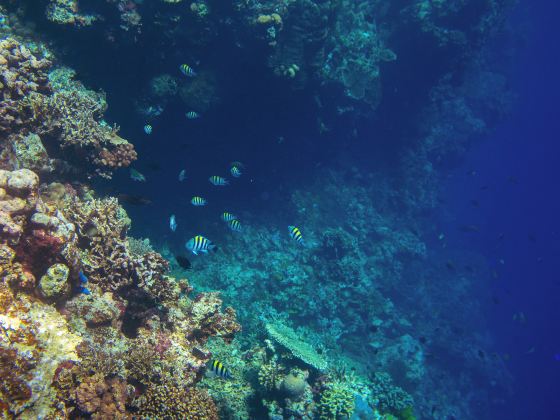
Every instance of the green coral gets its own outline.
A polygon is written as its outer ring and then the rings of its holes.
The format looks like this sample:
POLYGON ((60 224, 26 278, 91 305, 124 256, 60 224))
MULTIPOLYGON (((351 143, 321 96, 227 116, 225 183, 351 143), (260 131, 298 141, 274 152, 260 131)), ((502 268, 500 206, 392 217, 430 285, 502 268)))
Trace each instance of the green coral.
POLYGON ((319 354, 317 352, 311 345, 301 339, 295 331, 289 327, 278 322, 270 322, 265 324, 266 329, 270 337, 280 344, 288 349, 292 354, 295 357, 319 370, 324 370, 327 366, 327 362, 325 358, 319 354))
POLYGON ((319 405, 320 420, 329 420, 346 419, 350 418, 354 410, 354 394, 347 384, 347 383, 337 381, 328 383, 325 390, 321 394, 319 405))

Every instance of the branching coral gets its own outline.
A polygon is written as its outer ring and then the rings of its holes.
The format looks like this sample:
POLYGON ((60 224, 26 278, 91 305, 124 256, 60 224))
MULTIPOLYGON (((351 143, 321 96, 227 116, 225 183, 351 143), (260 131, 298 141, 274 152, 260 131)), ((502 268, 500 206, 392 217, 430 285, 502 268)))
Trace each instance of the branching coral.
POLYGON ((321 394, 319 405, 320 420, 336 420, 342 418, 350 418, 354 410, 354 392, 348 387, 346 383, 334 381, 336 382, 328 382, 321 394))
POLYGON ((216 406, 210 396, 204 391, 193 388, 184 389, 165 385, 151 386, 143 396, 138 399, 139 414, 142 419, 153 418, 179 419, 200 420, 218 420, 219 418, 216 406))

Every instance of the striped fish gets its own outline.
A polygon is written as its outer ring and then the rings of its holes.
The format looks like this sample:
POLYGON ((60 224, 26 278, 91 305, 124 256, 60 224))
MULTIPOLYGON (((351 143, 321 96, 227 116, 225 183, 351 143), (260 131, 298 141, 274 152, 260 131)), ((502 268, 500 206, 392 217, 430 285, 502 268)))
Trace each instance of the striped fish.
POLYGON ((292 239, 303 245, 304 243, 303 237, 301 233, 300 229, 294 226, 288 226, 289 232, 290 235, 292 239))
POLYGON ((195 111, 189 111, 185 114, 187 119, 196 119, 200 117, 200 115, 195 111))
POLYGON ((209 178, 209 182, 214 185, 217 186, 225 186, 229 184, 229 181, 222 177, 214 175, 209 178))
POLYGON ((231 230, 237 232, 241 232, 242 228, 241 223, 236 219, 234 219, 230 221, 229 220, 228 224, 231 230))
POLYGON ((181 64, 179 67, 181 72, 186 76, 191 77, 192 77, 196 76, 196 72, 190 66, 186 64, 181 64))
POLYGON ((206 199, 203 198, 199 196, 193 196, 191 200, 191 204, 194 206, 205 206, 207 203, 206 199))
POLYGON ((236 216, 228 212, 223 212, 221 218, 224 222, 229 222, 237 218, 236 217, 236 216))
POLYGON ((220 361, 215 359, 211 363, 210 369, 213 374, 220 377, 224 379, 228 379, 232 378, 232 376, 230 372, 220 361))
POLYGON ((153 129, 151 125, 149 124, 147 124, 144 126, 144 130, 147 135, 150 135, 152 133, 153 129))
POLYGON ((242 173, 238 166, 232 166, 230 170, 231 173, 233 177, 238 178, 242 175, 242 173))
POLYGON ((195 255, 198 255, 199 252, 206 253, 210 250, 217 250, 217 247, 208 239, 201 235, 198 235, 192 238, 186 243, 185 247, 195 255))

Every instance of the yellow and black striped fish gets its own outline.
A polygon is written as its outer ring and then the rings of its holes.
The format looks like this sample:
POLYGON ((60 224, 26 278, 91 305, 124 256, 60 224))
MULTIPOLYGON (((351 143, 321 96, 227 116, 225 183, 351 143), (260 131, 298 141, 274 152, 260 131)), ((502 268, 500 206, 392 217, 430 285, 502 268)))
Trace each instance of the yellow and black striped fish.
POLYGON ((235 231, 236 232, 241 232, 242 228, 241 223, 236 219, 234 219, 230 221, 229 220, 228 224, 231 230, 235 231))
POLYGON ((195 206, 203 206, 207 203, 205 199, 199 196, 193 196, 191 200, 191 204, 195 206))
POLYGON ((189 240, 184 246, 195 255, 198 255, 198 252, 206 253, 210 250, 217 250, 217 247, 208 239, 201 235, 197 235, 189 240))
POLYGON ((224 379, 228 379, 232 378, 232 376, 229 370, 218 360, 212 360, 210 368, 211 372, 220 377, 224 379))
POLYGON ((186 64, 181 64, 179 68, 180 68, 180 70, 185 76, 192 77, 196 76, 196 72, 190 66, 186 64))
POLYGON ((221 217, 224 222, 229 222, 237 218, 236 217, 236 216, 228 212, 223 212, 221 217))
POLYGON ((299 228, 291 225, 289 226, 288 227, 290 236, 293 239, 297 242, 301 244, 304 244, 304 242, 302 234, 299 228))
POLYGON ((189 111, 185 114, 186 116, 186 118, 191 120, 194 119, 198 119, 200 116, 200 114, 195 111, 189 111))
POLYGON ((214 175, 209 178, 209 182, 214 185, 217 186, 225 186, 229 184, 229 181, 224 178, 223 177, 214 175))

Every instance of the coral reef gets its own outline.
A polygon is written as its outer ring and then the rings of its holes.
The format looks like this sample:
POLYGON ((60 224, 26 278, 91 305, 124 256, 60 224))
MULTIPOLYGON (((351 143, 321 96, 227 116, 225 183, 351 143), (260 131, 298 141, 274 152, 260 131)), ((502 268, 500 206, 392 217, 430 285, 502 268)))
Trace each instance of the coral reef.
MULTIPOLYGON (((15 169, 23 167, 49 172, 56 170, 61 173, 68 172, 68 166, 89 165, 87 172, 109 178, 115 169, 127 166, 138 157, 133 146, 118 135, 118 128, 109 126, 100 120, 107 106, 103 96, 87 90, 77 82, 60 83, 63 76, 59 73, 54 75, 56 89, 53 91, 49 82, 50 61, 33 53, 23 44, 12 37, 0 41, 0 88, 2 97, 0 119, 0 131, 4 134, 2 142, 5 146, 0 155, 0 165, 5 169, 15 169), (58 151, 55 156, 48 156, 45 145, 52 147, 53 143, 58 151)), ((71 73, 62 70, 62 75, 72 77, 71 73)))
POLYGON ((3 334, 0 344, 1 370, 15 372, 12 380, 1 389, 2 406, 9 415, 39 416, 56 415, 65 417, 72 410, 98 418, 131 417, 132 397, 140 395, 127 382, 128 377, 152 390, 139 411, 165 410, 165 406, 156 401, 154 383, 166 379, 181 395, 180 400, 190 398, 200 404, 193 416, 216 418, 216 408, 207 395, 193 388, 211 354, 203 348, 210 336, 220 337, 229 343, 240 329, 232 307, 221 311, 221 300, 217 293, 199 294, 193 301, 186 296, 192 289, 185 280, 178 280, 165 276, 169 264, 159 255, 144 246, 145 254, 131 254, 126 236, 131 221, 115 199, 94 199, 86 188, 79 192, 58 183, 40 186, 38 175, 26 169, 14 171, 0 170, 1 211, 0 286, 2 309, 0 318, 3 334), (87 293, 78 292, 78 271, 86 280, 87 293), (43 386, 53 381, 54 387, 43 386))

